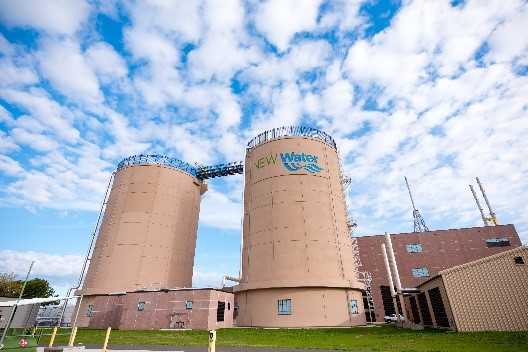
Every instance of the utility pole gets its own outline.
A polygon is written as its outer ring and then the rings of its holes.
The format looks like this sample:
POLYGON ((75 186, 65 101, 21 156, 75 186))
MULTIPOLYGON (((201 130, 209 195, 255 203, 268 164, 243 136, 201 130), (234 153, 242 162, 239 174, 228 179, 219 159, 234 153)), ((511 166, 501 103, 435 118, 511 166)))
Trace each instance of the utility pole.
POLYGON ((0 349, 4 347, 3 342, 10 325, 15 313, 17 306, 21 299, 24 291, 31 271, 34 264, 34 261, 32 261, 28 271, 22 288, 17 301, 16 303, 13 307, 9 318, 0 340, 0 349))
POLYGON ((411 200, 413 208, 414 228, 414 232, 426 232, 430 231, 426 225, 418 210, 415 205, 409 185, 408 181, 406 176, 404 176, 407 187, 411 200))

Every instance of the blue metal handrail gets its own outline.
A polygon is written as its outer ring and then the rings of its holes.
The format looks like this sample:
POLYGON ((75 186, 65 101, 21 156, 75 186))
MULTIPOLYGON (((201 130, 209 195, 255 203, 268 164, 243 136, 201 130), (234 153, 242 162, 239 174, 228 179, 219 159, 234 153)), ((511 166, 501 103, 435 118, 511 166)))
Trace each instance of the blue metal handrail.
POLYGON ((254 148, 260 144, 273 139, 289 136, 304 136, 319 139, 331 145, 335 149, 337 149, 336 143, 332 137, 324 132, 310 127, 302 126, 282 126, 284 127, 275 128, 264 132, 260 134, 254 138, 248 143, 247 148, 247 152, 254 148))
POLYGON ((196 177, 199 169, 189 164, 178 159, 165 156, 157 155, 145 155, 141 154, 131 156, 124 159, 118 164, 117 170, 125 167, 131 165, 140 165, 144 164, 149 165, 163 165, 175 168, 183 171, 191 175, 196 177))

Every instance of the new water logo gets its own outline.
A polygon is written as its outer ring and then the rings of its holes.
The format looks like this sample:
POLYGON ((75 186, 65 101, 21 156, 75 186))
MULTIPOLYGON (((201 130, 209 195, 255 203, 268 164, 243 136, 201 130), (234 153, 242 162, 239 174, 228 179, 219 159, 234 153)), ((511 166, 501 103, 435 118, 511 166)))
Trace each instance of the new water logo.
POLYGON ((294 172, 303 169, 311 173, 317 173, 323 171, 324 169, 318 166, 317 163, 318 156, 305 154, 305 153, 300 154, 296 154, 294 151, 290 153, 281 153, 280 156, 285 168, 291 172, 294 172))
MULTIPOLYGON (((318 157, 319 156, 306 154, 305 153, 299 154, 292 152, 290 153, 281 153, 280 156, 282 162, 284 166, 288 171, 293 172, 303 169, 311 173, 317 173, 325 170, 317 165, 318 157)), ((275 165, 278 158, 278 154, 273 154, 266 157, 261 158, 254 162, 254 164, 257 169, 261 169, 270 165, 275 165)))

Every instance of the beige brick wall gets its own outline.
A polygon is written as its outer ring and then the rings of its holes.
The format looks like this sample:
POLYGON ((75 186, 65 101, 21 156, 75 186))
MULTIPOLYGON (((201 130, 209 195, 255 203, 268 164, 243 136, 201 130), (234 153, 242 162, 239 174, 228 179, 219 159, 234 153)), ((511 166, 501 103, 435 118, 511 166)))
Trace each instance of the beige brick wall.
POLYGON ((528 247, 521 247, 512 250, 442 272, 443 278, 458 331, 505 331, 528 330, 528 247), (515 264, 514 257, 523 257, 525 265, 515 264))

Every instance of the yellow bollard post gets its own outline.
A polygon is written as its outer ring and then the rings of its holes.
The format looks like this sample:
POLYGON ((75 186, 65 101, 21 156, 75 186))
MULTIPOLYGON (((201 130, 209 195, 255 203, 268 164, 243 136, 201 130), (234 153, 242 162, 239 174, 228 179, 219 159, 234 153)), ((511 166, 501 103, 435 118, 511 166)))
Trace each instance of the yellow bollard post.
POLYGON ((77 327, 74 327, 72 333, 70 337, 70 340, 68 346, 71 347, 73 346, 77 331, 77 327))
POLYGON ((51 348, 53 345, 57 330, 57 327, 55 326, 52 332, 52 333, 48 347, 51 348))
POLYGON ((107 347, 108 343, 111 330, 111 327, 108 327, 104 343, 102 352, 106 352, 107 347))
POLYGON ((208 352, 215 352, 216 336, 216 332, 215 330, 211 330, 209 333, 209 341, 208 352))

